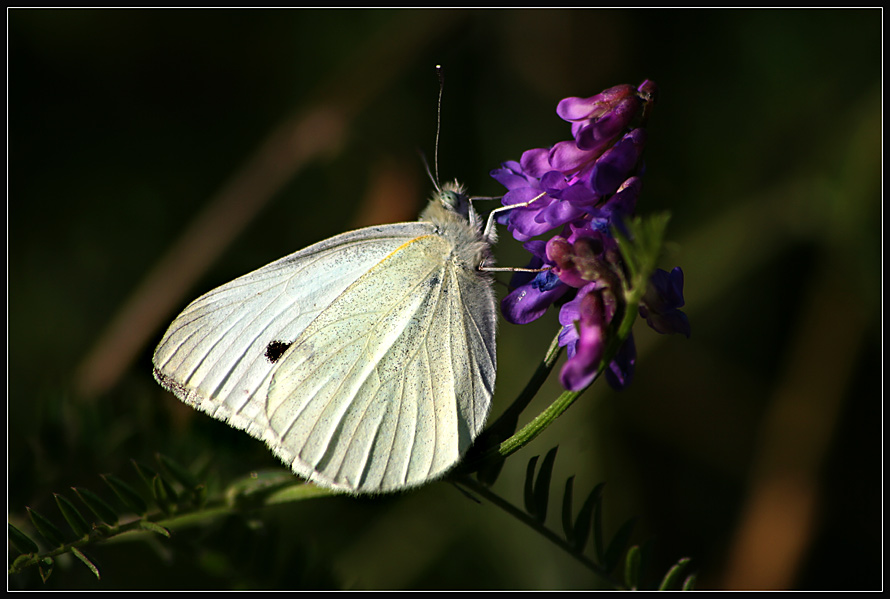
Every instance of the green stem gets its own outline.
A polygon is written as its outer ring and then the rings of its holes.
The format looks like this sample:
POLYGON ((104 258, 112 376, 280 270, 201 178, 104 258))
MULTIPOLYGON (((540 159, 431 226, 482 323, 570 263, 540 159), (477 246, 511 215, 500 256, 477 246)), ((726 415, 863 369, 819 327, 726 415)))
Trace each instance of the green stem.
POLYGON ((121 524, 104 527, 76 540, 37 554, 32 554, 26 559, 16 560, 8 569, 8 574, 16 574, 48 558, 52 558, 70 551, 75 548, 81 548, 97 543, 111 543, 128 541, 147 534, 164 534, 167 529, 179 530, 238 512, 268 506, 336 494, 336 491, 297 481, 288 473, 287 478, 294 481, 268 490, 258 491, 256 499, 230 498, 222 494, 221 498, 199 508, 174 515, 167 515, 159 512, 121 524))
POLYGON ((591 571, 611 584, 615 590, 625 590, 624 586, 609 577, 608 573, 599 565, 584 555, 574 550, 567 541, 548 528, 541 522, 495 493, 489 488, 469 476, 464 476, 454 481, 458 484, 463 486, 468 490, 482 497, 534 530, 560 548, 591 571))
POLYGON ((514 453, 529 443, 548 427, 557 418, 568 409, 575 400, 581 395, 583 391, 570 392, 566 390, 555 401, 525 426, 512 436, 503 442, 497 449, 497 453, 502 457, 506 457, 514 453))
POLYGON ((557 334, 553 339, 542 361, 523 390, 517 398, 489 428, 493 431, 498 431, 510 425, 509 434, 514 431, 519 416, 534 398, 549 375, 556 363, 561 352, 558 343, 559 335, 557 334))
MULTIPOLYGON (((551 404, 520 430, 504 441, 496 448, 483 454, 482 459, 495 453, 503 459, 514 453, 529 443, 548 427, 572 405, 588 388, 577 391, 565 391, 551 404)), ((622 344, 626 340, 630 333, 637 314, 638 298, 635 303, 627 306, 620 324, 617 328, 615 335, 609 335, 611 339, 598 366, 594 381, 598 379, 608 365, 614 358, 622 344)))
MULTIPOLYGON (((627 225, 631 229, 637 231, 636 240, 643 248, 635 248, 633 237, 629 238, 616 229, 614 233, 619 242, 619 248, 631 272, 630 280, 624 283, 622 313, 617 314, 609 335, 609 340, 593 381, 597 380, 618 352, 621 346, 629 337, 638 313, 638 309, 662 246, 664 234, 670 216, 666 213, 654 216, 645 221, 638 219, 627 225)), ((486 448, 476 461, 494 459, 495 453, 502 459, 514 453, 529 443, 566 411, 586 389, 578 391, 565 391, 549 406, 524 427, 503 442, 496 448, 486 448)), ((549 365, 548 373, 555 363, 558 352, 554 351, 555 339, 543 362, 549 365)), ((534 388, 535 392, 544 381, 540 381, 534 388)), ((523 409, 528 403, 529 399, 522 404, 523 409)))

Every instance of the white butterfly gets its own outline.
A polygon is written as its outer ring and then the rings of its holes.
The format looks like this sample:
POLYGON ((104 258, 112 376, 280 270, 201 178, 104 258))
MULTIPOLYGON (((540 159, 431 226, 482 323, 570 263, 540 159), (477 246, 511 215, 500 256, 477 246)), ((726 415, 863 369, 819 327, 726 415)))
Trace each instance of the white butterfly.
POLYGON ((416 486, 441 476, 459 460, 481 430, 489 410, 496 374, 496 311, 491 279, 478 268, 489 257, 494 235, 482 229, 479 217, 457 183, 443 187, 417 222, 370 227, 338 235, 283 258, 205 294, 189 305, 171 324, 154 354, 155 378, 181 400, 260 439, 296 473, 321 485, 357 493, 385 492, 416 486))

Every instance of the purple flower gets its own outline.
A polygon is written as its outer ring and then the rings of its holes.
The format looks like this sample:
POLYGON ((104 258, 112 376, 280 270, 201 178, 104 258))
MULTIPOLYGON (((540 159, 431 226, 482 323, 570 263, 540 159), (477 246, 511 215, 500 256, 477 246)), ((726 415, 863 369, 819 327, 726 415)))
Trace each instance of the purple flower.
POLYGON ((645 131, 641 129, 634 129, 608 150, 598 159, 591 170, 587 186, 600 198, 616 192, 618 188, 635 170, 640 161, 641 156, 645 143, 645 131))
POLYGON ((565 304, 560 311, 560 322, 563 326, 559 339, 559 345, 567 347, 568 359, 560 374, 560 381, 565 388, 573 391, 582 390, 593 382, 605 348, 607 323, 603 298, 597 282, 593 282, 582 288, 573 300, 565 304))
MULTIPOLYGON (((523 241, 533 256, 528 268, 541 270, 536 273, 517 273, 511 283, 512 291, 502 300, 502 311, 509 322, 523 324, 541 317, 552 303, 560 302, 560 345, 567 348, 569 358, 560 375, 566 389, 581 390, 592 382, 604 352, 607 335, 626 273, 612 229, 623 229, 625 219, 633 214, 641 188, 642 154, 647 137, 643 126, 657 91, 653 82, 645 81, 637 88, 627 85, 616 86, 589 98, 566 97, 557 107, 557 114, 571 124, 572 140, 524 152, 519 161, 506 162, 490 174, 508 189, 502 200, 504 206, 516 206, 499 218, 517 240, 523 241), (533 238, 556 231, 548 241, 533 238)), ((641 312, 655 330, 688 332, 688 323, 679 308, 682 304, 682 272, 678 292, 675 284, 665 283, 657 272, 641 312)), ((607 380, 618 389, 630 383, 635 363, 635 346, 631 335, 605 370, 607 380)))
POLYGON ((688 338, 690 334, 690 326, 687 315, 678 309, 685 305, 683 294, 684 275, 681 268, 676 267, 669 273, 659 268, 653 273, 648 287, 639 307, 639 313, 653 329, 662 334, 675 333, 682 333, 688 338))
MULTIPOLYGON (((547 269, 537 274, 530 282, 510 286, 514 289, 501 301, 502 312, 506 320, 514 324, 526 324, 540 318, 552 304, 568 292, 570 288, 559 281, 558 277, 547 269)), ((541 260, 533 260, 528 268, 540 268, 541 260)))
POLYGON ((605 250, 615 245, 614 240, 601 232, 587 229, 573 232, 567 238, 560 235, 555 236, 546 243, 547 262, 551 265, 551 271, 570 287, 581 288, 591 281, 603 281, 607 283, 617 283, 605 250))
POLYGON ((562 100, 557 107, 557 114, 565 120, 572 123, 572 135, 575 142, 560 142, 550 150, 550 162, 552 167, 563 172, 582 175, 631 123, 641 110, 643 104, 631 85, 619 85, 589 98, 581 98, 573 97, 562 100))
POLYGON ((504 206, 518 206, 499 219, 518 240, 525 241, 580 219, 600 219, 599 227, 606 230, 618 220, 612 209, 617 204, 629 209, 621 210, 621 218, 632 212, 639 190, 639 172, 642 168, 641 156, 645 143, 645 130, 631 126, 643 113, 649 97, 654 94, 654 84, 647 81, 639 88, 647 90, 645 95, 628 85, 617 86, 590 98, 567 98, 558 103, 557 114, 572 124, 573 141, 560 142, 549 149, 540 148, 525 151, 519 161, 505 162, 500 169, 493 170, 491 175, 508 189, 502 200, 504 206), (620 202, 609 202, 615 195, 620 202))
MULTIPOLYGON (((559 177, 550 177, 545 181, 526 173, 520 163, 510 161, 502 164, 502 168, 492 171, 491 175, 509 190, 502 199, 503 205, 509 206, 533 202, 527 206, 518 206, 500 218, 499 223, 508 225, 508 229, 518 241, 527 241, 533 237, 540 235, 562 224, 552 219, 564 219, 566 215, 559 216, 560 210, 571 209, 571 206, 561 206, 561 202, 545 192, 559 192, 557 187, 545 188, 545 185, 565 186, 559 177), (555 214, 547 210, 556 203, 555 214)), ((577 211, 570 218, 580 216, 581 212, 577 211)))
POLYGON ((619 349, 615 358, 608 366, 605 372, 606 378, 611 387, 617 390, 623 389, 631 382, 634 372, 636 356, 634 337, 631 333, 619 349))
POLYGON ((514 324, 526 324, 535 320, 543 315, 551 304, 558 300, 570 290, 549 268, 542 268, 545 264, 546 254, 545 247, 546 243, 542 240, 531 240, 524 244, 525 249, 533 255, 527 269, 542 269, 537 272, 527 272, 519 271, 514 274, 510 284, 511 292, 501 301, 502 313, 507 321, 514 324))

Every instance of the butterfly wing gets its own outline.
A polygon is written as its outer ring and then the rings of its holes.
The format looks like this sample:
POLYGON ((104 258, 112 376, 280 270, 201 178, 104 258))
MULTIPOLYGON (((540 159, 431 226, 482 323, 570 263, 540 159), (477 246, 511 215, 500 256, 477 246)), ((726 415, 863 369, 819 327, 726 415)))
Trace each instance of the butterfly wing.
POLYGON ((312 321, 282 357, 281 365, 273 373, 266 406, 271 434, 265 438, 274 451, 299 474, 326 485, 361 492, 387 491, 417 485, 439 476, 458 461, 480 431, 488 411, 495 381, 495 300, 489 279, 455 257, 453 241, 435 233, 411 239, 364 274, 312 321))
POLYGON ((307 326, 355 281, 408 240, 431 232, 430 223, 417 222, 371 227, 338 235, 283 258, 207 293, 190 304, 171 324, 154 354, 155 376, 159 382, 185 402, 261 439, 270 433, 266 414, 266 398, 271 377, 287 347, 297 339, 307 326))

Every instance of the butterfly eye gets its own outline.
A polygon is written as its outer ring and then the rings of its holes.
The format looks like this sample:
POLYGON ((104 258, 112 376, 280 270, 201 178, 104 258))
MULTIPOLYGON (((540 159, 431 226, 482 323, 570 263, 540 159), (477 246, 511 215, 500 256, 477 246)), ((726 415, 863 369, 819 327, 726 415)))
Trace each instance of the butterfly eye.
POLYGON ((461 200, 460 196, 456 192, 448 190, 443 190, 441 194, 441 201, 454 211, 457 211, 459 205, 461 200))
POLYGON ((470 211, 470 203, 466 195, 459 189, 452 189, 447 186, 439 192, 438 199, 440 203, 447 207, 450 211, 460 215, 466 219, 470 211))

